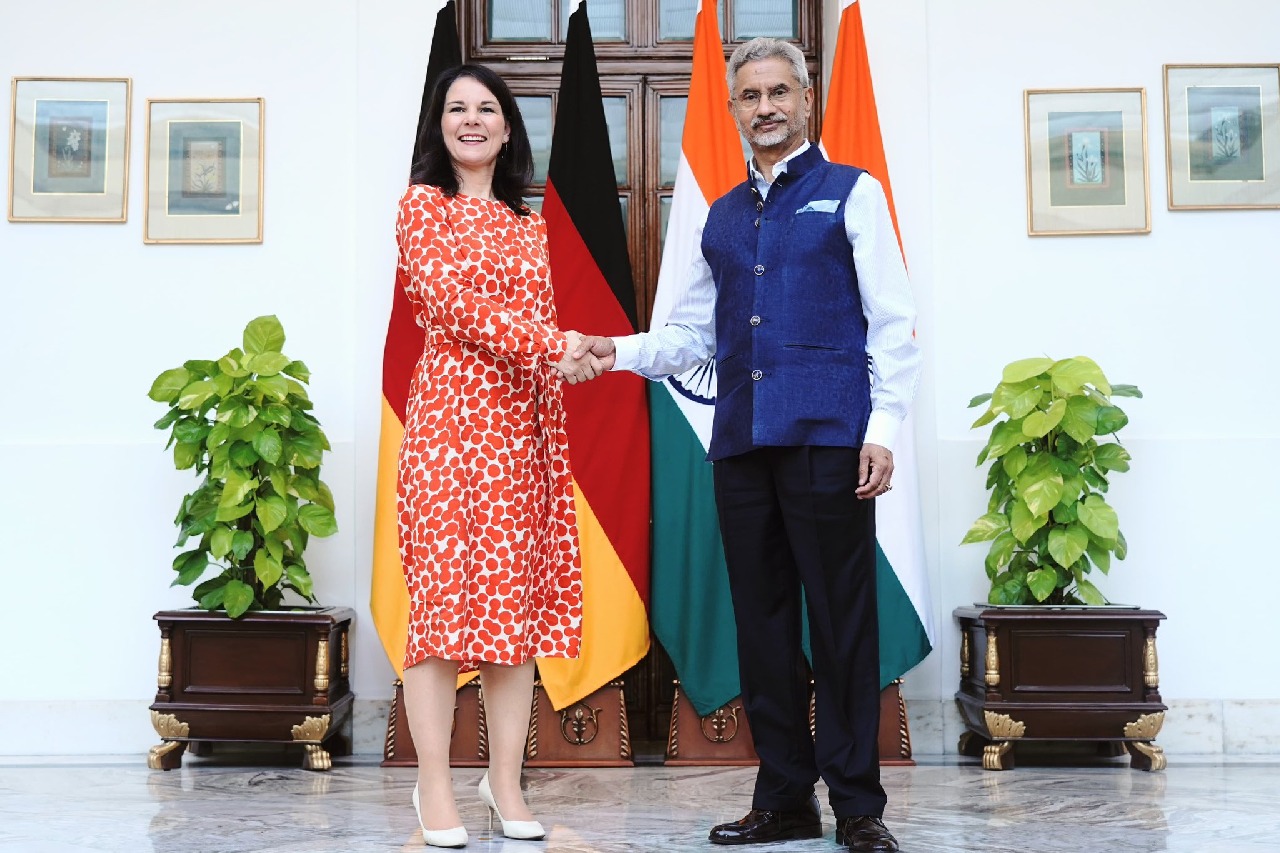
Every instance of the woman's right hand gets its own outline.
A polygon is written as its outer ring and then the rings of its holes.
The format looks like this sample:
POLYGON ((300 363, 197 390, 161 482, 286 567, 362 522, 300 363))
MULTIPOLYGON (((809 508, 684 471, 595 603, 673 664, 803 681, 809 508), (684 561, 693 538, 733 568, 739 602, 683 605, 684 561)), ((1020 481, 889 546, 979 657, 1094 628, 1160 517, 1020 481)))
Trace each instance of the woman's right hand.
POLYGON ((605 364, 583 345, 590 340, 576 331, 566 331, 569 345, 564 356, 552 365, 570 385, 588 381, 597 377, 606 370, 605 364), (580 356, 575 358, 575 352, 581 352, 580 356))

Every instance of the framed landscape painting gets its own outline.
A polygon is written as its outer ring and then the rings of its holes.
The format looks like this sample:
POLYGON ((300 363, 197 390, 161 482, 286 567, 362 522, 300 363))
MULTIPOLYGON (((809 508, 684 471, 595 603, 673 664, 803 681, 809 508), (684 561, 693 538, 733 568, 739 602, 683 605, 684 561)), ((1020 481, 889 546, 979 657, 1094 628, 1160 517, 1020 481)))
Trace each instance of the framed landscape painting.
POLYGON ((1213 209, 1280 208, 1280 65, 1164 65, 1165 117, 1169 209, 1213 209))
POLYGON ((1028 235, 1139 234, 1150 232, 1150 221, 1145 88, 1080 90, 1025 90, 1024 97, 1028 225, 1028 235))
POLYGON ((263 231, 263 99, 148 100, 144 243, 261 243, 263 231))
POLYGON ((131 82, 128 78, 71 78, 15 77, 11 83, 11 103, 8 220, 15 222, 125 222, 127 217, 131 82))

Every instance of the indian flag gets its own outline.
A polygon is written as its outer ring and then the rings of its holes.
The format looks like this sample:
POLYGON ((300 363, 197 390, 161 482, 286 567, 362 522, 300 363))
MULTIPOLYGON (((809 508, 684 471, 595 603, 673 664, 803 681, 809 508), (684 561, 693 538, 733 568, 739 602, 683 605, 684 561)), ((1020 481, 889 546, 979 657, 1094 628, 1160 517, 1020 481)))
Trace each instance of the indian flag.
MULTIPOLYGON (((881 687, 891 683, 923 660, 932 649, 935 635, 924 555, 917 466, 912 419, 908 415, 894 451, 894 491, 876 499, 878 610, 879 614, 881 687)), ((821 145, 830 161, 859 166, 875 177, 884 188, 896 232, 898 226, 872 82, 861 13, 856 0, 843 0, 839 32, 823 126, 821 145)))
MULTIPOLYGON (((650 419, 652 442, 653 517, 650 622, 655 635, 670 657, 685 693, 699 714, 708 715, 740 693, 734 624, 725 562, 714 501, 711 463, 706 461, 716 390, 714 369, 696 370, 650 387, 650 419)), ((726 66, 714 2, 700 3, 695 24, 692 74, 682 144, 650 328, 662 327, 686 288, 690 267, 699 249, 695 237, 707 217, 710 204, 744 179, 746 172, 739 135, 727 109, 726 66)))

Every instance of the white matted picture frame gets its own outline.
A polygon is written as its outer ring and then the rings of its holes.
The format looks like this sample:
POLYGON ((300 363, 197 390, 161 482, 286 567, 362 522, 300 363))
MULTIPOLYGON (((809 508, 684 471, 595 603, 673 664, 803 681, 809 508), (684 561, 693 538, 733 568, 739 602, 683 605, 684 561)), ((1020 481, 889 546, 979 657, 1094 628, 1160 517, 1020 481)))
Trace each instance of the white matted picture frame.
POLYGON ((12 222, 91 222, 124 223, 127 219, 131 99, 130 78, 86 78, 14 77, 11 81, 8 218, 12 222))
POLYGON ((1258 65, 1165 65, 1164 69, 1167 184, 1169 209, 1227 209, 1280 208, 1280 64, 1258 65))
POLYGON ((263 127, 265 107, 263 98, 223 99, 148 99, 147 106, 144 243, 262 243, 263 237, 264 137, 263 127))
POLYGON ((1037 89, 1024 91, 1028 232, 1029 236, 1111 234, 1147 234, 1151 229, 1147 153, 1146 95, 1145 88, 1107 88, 1103 89, 1037 89))

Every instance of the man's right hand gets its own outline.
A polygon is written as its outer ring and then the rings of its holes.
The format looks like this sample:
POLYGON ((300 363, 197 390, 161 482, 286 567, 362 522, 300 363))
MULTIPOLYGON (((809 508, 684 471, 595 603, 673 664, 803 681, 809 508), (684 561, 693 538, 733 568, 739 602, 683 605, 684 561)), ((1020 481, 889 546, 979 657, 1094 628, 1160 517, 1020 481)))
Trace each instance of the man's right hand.
POLYGON ((571 354, 574 359, 581 359, 589 353, 597 358, 605 371, 612 370, 616 360, 616 348, 613 340, 606 336, 582 336, 581 340, 571 354))

